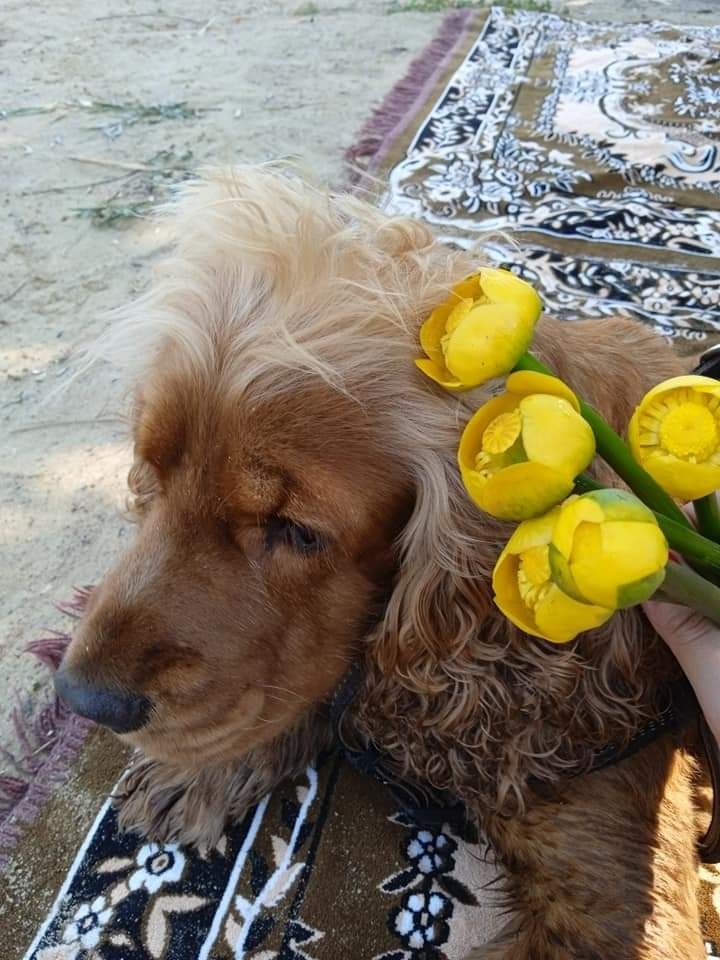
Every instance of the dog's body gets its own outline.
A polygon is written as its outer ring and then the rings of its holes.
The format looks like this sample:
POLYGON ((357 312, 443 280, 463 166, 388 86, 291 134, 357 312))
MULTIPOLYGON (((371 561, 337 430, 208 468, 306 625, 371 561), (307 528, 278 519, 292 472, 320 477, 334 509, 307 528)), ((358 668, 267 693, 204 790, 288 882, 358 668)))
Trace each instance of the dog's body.
MULTIPOLYGON (((507 960, 651 960, 704 957, 695 893, 697 832, 691 755, 665 737, 610 769, 576 776, 607 743, 625 744, 651 715, 677 667, 635 609, 563 648, 524 636, 506 622, 490 602, 489 575, 510 528, 476 512, 460 485, 455 456, 460 429, 485 394, 453 396, 428 383, 414 367, 419 325, 455 281, 479 266, 468 254, 447 251, 420 223, 392 219, 351 197, 331 198, 269 170, 242 171, 213 177, 189 191, 176 219, 177 256, 107 349, 113 358, 128 340, 142 360, 134 423, 136 460, 129 478, 141 524, 136 544, 95 593, 63 665, 65 689, 123 691, 122 717, 114 724, 143 753, 125 782, 122 822, 155 836, 204 844, 216 839, 227 818, 239 816, 282 778, 300 770, 332 737, 324 706, 352 661, 360 658, 367 678, 348 719, 358 741, 376 745, 400 774, 452 792, 481 824, 507 871, 514 918, 502 938, 473 956, 507 960)), ((679 370, 662 341, 624 320, 568 326, 543 318, 536 336, 536 351, 620 430, 647 387, 679 370)))

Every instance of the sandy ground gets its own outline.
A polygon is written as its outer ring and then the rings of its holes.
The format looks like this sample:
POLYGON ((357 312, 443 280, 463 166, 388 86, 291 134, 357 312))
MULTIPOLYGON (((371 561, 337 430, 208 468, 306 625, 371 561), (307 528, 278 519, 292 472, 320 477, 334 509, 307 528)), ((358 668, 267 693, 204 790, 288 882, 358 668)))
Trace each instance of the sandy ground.
MULTIPOLYGON (((122 516, 129 448, 119 415, 123 407, 122 389, 110 369, 88 382, 74 382, 58 399, 47 399, 67 379, 78 348, 104 329, 103 312, 133 296, 147 285, 151 264, 161 251, 161 238, 146 221, 136 220, 124 229, 99 227, 76 210, 104 203, 119 190, 135 199, 150 200, 157 194, 157 181, 202 164, 262 160, 296 154, 322 179, 336 185, 343 181, 341 154, 367 115, 433 35, 443 14, 410 11, 388 16, 386 0, 344 3, 259 0, 253 3, 140 0, 118 4, 103 0, 55 0, 51 3, 5 0, 0 5, 0 176, 3 213, 0 236, 0 744, 14 743, 10 712, 17 699, 28 712, 45 694, 47 672, 23 652, 26 643, 48 628, 65 626, 52 602, 70 596, 73 586, 95 582, 126 544, 132 529, 122 516), (169 104, 186 101, 185 118, 141 116, 98 109, 98 102, 169 104), (167 171, 131 173, 123 164, 167 171)), ((594 19, 644 19, 652 16, 694 24, 717 21, 717 0, 634 0, 572 0, 563 7, 570 15, 594 19)))

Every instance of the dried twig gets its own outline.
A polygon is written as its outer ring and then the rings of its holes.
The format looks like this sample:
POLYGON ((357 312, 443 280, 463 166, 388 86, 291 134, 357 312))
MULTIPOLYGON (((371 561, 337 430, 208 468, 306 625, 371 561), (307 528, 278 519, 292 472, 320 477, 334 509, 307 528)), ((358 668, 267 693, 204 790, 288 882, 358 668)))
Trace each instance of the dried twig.
POLYGON ((265 112, 279 112, 296 110, 308 107, 316 106, 320 101, 311 101, 295 104, 289 104, 265 107, 265 112))
POLYGON ((140 163, 132 163, 75 155, 68 158, 73 161, 85 164, 96 165, 126 170, 130 172, 155 172, 156 168, 140 163))
POLYGON ((1 298, 0 299, 0 303, 6 303, 10 301, 29 283, 31 278, 29 277, 23 281, 13 290, 8 294, 1 298))
POLYGON ((127 425, 127 419, 120 417, 97 417, 99 418, 82 419, 59 421, 45 421, 28 425, 10 430, 11 434, 16 434, 30 432, 41 429, 100 424, 109 424, 107 423, 127 425))
POLYGON ((169 19, 191 23, 197 26, 202 26, 203 21, 188 17, 161 12, 148 12, 146 13, 133 13, 106 15, 94 18, 96 22, 117 19, 144 18, 162 18, 169 19))
POLYGON ((116 176, 78 184, 67 185, 59 187, 53 187, 29 191, 23 191, 23 196, 32 196, 53 193, 61 193, 74 190, 89 189, 99 185, 103 185, 123 180, 132 175, 132 171, 116 176))

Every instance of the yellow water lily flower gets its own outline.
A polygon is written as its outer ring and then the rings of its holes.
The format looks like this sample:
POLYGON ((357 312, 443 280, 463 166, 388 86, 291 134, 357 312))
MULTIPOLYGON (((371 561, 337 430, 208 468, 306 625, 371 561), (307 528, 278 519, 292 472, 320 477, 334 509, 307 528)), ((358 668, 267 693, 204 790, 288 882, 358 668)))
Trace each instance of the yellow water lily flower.
POLYGON ((663 581, 668 558, 668 546, 652 512, 632 495, 619 490, 602 490, 571 498, 541 517, 521 523, 511 537, 496 564, 493 576, 495 603, 507 618, 526 633, 557 643, 570 642, 581 632, 601 626, 617 610, 643 602, 654 593, 663 581))
POLYGON ((495 377, 509 373, 531 344, 535 326, 542 309, 540 298, 530 285, 507 270, 484 268, 477 274, 469 276, 454 287, 448 299, 434 310, 420 329, 420 343, 427 357, 416 360, 416 364, 427 376, 449 390, 464 390, 477 386, 495 377))
POLYGON ((708 377, 689 375, 666 380, 649 391, 636 409, 628 428, 628 442, 634 457, 667 493, 684 501, 701 498, 720 488, 720 382, 708 377))
POLYGON ((579 413, 579 403, 572 391, 558 378, 531 371, 518 371, 508 376, 506 392, 481 406, 465 427, 458 451, 458 460, 463 481, 470 496, 480 509, 498 518, 518 521, 537 516, 567 497, 572 491, 576 478, 591 462, 595 453, 595 441, 592 429, 579 413))

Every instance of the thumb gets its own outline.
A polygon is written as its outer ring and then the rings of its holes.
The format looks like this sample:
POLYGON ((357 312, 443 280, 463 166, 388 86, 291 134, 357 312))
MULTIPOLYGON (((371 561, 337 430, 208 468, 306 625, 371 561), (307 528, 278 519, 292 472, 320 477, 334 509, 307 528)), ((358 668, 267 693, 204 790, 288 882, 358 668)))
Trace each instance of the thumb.
POLYGON ((716 624, 695 611, 682 605, 652 600, 643 604, 643 608, 650 622, 656 631, 671 647, 677 644, 695 643, 705 638, 717 630, 716 624))

